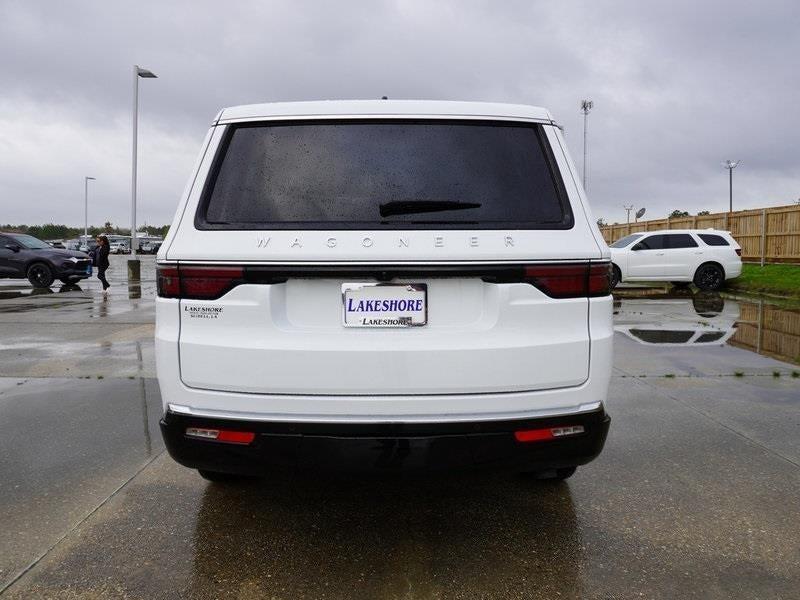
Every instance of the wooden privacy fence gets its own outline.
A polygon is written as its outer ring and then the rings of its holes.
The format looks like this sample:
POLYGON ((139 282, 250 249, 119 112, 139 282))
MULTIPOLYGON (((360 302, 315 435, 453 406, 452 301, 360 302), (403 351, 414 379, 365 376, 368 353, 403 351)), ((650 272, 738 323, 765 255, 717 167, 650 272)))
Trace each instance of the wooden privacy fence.
POLYGON ((728 343, 734 346, 741 347, 763 354, 791 362, 800 363, 800 311, 780 308, 761 301, 757 304, 744 302, 740 302, 740 312, 736 332, 728 343))
POLYGON ((607 243, 611 243, 630 233, 671 229, 702 229, 711 228, 730 231, 742 248, 742 259, 746 261, 781 262, 800 263, 800 205, 785 206, 694 216, 644 221, 634 223, 607 225, 600 228, 607 243))

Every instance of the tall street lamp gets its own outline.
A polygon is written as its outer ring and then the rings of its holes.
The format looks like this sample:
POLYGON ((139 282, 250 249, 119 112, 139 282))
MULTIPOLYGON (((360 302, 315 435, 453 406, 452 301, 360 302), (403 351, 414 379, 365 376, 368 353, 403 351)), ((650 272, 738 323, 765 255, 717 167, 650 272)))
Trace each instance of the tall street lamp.
POLYGON ((93 177, 85 176, 85 217, 84 238, 84 242, 88 245, 88 180, 97 180, 93 177))
POLYGON ((139 279, 139 264, 136 258, 137 245, 136 232, 136 210, 137 190, 136 186, 137 178, 137 144, 138 122, 138 82, 139 78, 156 78, 157 76, 149 70, 133 65, 133 107, 132 130, 132 187, 131 214, 131 260, 129 260, 129 279, 133 273, 135 279, 139 279))
POLYGON ((593 106, 593 101, 587 99, 581 100, 581 107, 584 117, 583 144, 583 184, 584 190, 587 190, 587 139, 588 115, 593 106))
POLYGON ((729 212, 733 213, 732 212, 732 177, 733 169, 737 167, 740 164, 741 160, 737 160, 733 161, 727 159, 723 166, 729 170, 729 212))

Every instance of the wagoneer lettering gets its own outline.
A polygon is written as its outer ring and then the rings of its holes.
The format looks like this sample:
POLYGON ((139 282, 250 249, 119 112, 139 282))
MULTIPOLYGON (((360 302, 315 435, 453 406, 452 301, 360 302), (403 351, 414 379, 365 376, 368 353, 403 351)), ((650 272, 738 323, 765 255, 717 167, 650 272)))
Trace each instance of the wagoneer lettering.
POLYGON ((387 441, 409 449, 391 467, 511 469, 562 480, 600 454, 610 422, 604 408, 611 370, 610 254, 579 191, 560 130, 546 110, 528 106, 480 103, 384 100, 268 104, 224 109, 210 131, 193 180, 158 255, 156 341, 157 367, 163 402, 162 431, 171 457, 215 481, 238 475, 267 475, 273 468, 384 468, 381 452, 387 441))
MULTIPOLYGON (((470 236, 465 239, 462 237, 436 235, 430 240, 426 240, 428 247, 442 248, 446 245, 456 245, 467 248, 474 248, 480 246, 481 242, 481 238, 477 236, 470 236)), ((501 243, 507 247, 514 247, 514 240, 512 236, 507 235, 503 236, 501 235, 494 238, 495 243, 501 243)), ((301 237, 292 237, 285 242, 291 248, 299 248, 303 247, 305 240, 301 237)), ((371 237, 362 237, 358 243, 362 248, 367 249, 372 248, 376 242, 375 238, 371 237)), ((406 237, 400 237, 395 240, 397 248, 410 248, 410 238, 406 237)), ((323 245, 328 248, 336 248, 340 241, 335 237, 329 237, 324 240, 323 245)), ((270 246, 271 238, 257 238, 257 248, 266 248, 270 246)))

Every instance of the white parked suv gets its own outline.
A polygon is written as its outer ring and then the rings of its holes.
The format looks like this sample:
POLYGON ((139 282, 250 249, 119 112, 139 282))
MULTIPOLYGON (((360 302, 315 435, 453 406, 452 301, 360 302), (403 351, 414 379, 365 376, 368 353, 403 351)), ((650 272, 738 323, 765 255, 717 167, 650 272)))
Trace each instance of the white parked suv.
POLYGON ((233 474, 262 475, 277 467, 317 469, 330 467, 409 468, 509 467, 545 477, 566 478, 601 452, 610 421, 604 409, 611 369, 613 336, 609 252, 595 224, 558 127, 546 110, 528 106, 476 103, 381 100, 264 104, 223 109, 212 124, 168 235, 159 252, 156 339, 157 367, 164 407, 162 431, 171 456, 211 480, 221 480, 233 474))
POLYGON ((630 234, 610 245, 613 274, 613 286, 620 282, 639 281, 668 281, 678 286, 686 286, 693 282, 699 289, 714 291, 723 287, 725 280, 738 277, 742 272, 741 248, 728 231, 708 230, 670 230, 630 234))

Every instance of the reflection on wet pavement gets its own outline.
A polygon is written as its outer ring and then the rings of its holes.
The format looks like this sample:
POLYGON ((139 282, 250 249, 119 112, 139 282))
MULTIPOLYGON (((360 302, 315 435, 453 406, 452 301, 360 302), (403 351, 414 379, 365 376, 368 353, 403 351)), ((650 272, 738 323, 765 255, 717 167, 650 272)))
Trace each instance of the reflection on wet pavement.
POLYGON ((153 257, 142 257, 142 281, 128 284, 126 256, 112 256, 108 276, 111 286, 108 295, 103 295, 99 281, 94 277, 72 285, 56 285, 52 289, 36 290, 26 282, 7 280, 0 281, 0 376, 29 377, 117 377, 154 376, 153 324, 154 320, 155 274, 153 257))
POLYGON ((691 348, 705 347, 710 350, 726 344, 791 363, 800 364, 800 309, 777 306, 762 299, 756 300, 726 296, 717 293, 682 290, 665 291, 656 287, 645 290, 621 290, 614 295, 614 330, 629 339, 646 346, 685 348, 689 353, 691 348))
POLYGON ((101 287, 95 275, 91 278, 82 280, 76 284, 56 284, 49 288, 38 289, 32 287, 27 281, 13 280, 0 280, 0 314, 31 312, 41 310, 67 310, 79 315, 88 310, 94 316, 101 317, 139 309, 141 300, 150 303, 155 298, 156 286, 154 256, 141 257, 141 282, 127 282, 127 257, 111 255, 111 267, 107 272, 107 277, 111 285, 107 298, 101 294, 101 287))
POLYGON ((781 308, 760 300, 756 303, 752 302, 740 302, 740 316, 736 333, 728 343, 732 345, 789 362, 800 364, 800 310, 781 308))

